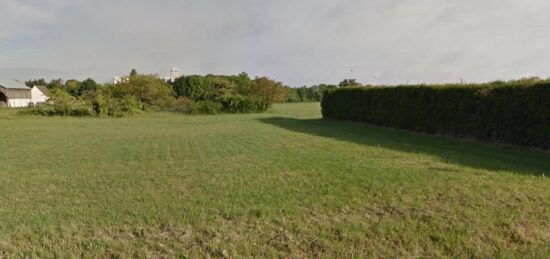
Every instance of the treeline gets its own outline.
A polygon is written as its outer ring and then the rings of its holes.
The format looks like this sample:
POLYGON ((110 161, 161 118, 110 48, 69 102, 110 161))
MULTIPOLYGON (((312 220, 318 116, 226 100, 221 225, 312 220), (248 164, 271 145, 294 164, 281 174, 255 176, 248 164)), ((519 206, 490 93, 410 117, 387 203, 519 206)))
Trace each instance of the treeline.
POLYGON ((322 102, 322 114, 326 118, 356 121, 381 126, 405 129, 426 133, 447 135, 455 137, 470 138, 492 142, 499 142, 531 147, 550 148, 550 80, 544 80, 536 78, 518 80, 505 82, 500 81, 483 84, 414 85, 390 87, 368 87, 330 90, 325 95, 322 102))
POLYGON ((26 81, 27 86, 46 85, 51 91, 50 102, 22 112, 28 114, 72 116, 110 116, 117 117, 136 114, 146 111, 175 111, 196 114, 237 113, 262 112, 267 110, 274 102, 284 102, 286 91, 282 84, 265 77, 260 77, 252 79, 245 73, 233 76, 225 76, 213 75, 201 76, 195 75, 182 77, 171 83, 164 80, 155 75, 148 75, 138 74, 134 69, 129 76, 124 77, 118 84, 97 84, 92 78, 83 81, 54 79, 47 83, 44 79, 26 81))
POLYGON ((325 84, 316 85, 312 86, 304 86, 296 88, 286 87, 287 93, 285 101, 288 102, 320 102, 323 97, 323 93, 328 90, 340 88, 358 87, 362 85, 354 79, 345 79, 337 85, 325 84))
POLYGON ((94 91, 100 86, 97 82, 90 78, 83 81, 73 80, 74 79, 65 81, 62 79, 53 79, 48 82, 44 79, 35 79, 24 82, 26 83, 24 84, 31 88, 38 85, 41 86, 46 86, 49 90, 59 89, 65 91, 73 96, 80 96, 87 92, 94 91))

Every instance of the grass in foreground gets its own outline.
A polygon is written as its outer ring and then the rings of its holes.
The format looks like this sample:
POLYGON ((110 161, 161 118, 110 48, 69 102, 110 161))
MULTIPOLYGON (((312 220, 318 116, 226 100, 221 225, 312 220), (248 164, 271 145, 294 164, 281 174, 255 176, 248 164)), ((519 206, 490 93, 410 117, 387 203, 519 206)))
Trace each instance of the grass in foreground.
POLYGON ((0 256, 62 257, 137 256, 290 257, 318 256, 325 257, 379 256, 392 257, 545 257, 550 251, 550 156, 542 153, 413 134, 353 123, 320 120, 319 104, 287 104, 276 106, 271 114, 195 116, 165 113, 133 118, 109 119, 19 117, 10 110, 0 110, 0 256))

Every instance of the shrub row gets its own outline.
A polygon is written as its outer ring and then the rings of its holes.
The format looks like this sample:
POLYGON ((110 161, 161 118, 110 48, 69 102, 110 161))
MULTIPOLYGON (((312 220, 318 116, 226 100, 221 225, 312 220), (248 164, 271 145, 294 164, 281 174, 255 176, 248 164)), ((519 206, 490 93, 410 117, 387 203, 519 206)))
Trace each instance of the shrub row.
POLYGON ((531 147, 550 148, 550 81, 540 81, 527 84, 519 81, 478 85, 408 86, 339 89, 326 92, 322 101, 322 110, 324 118, 357 121, 380 126, 406 129, 426 133, 447 135, 464 138, 473 138, 484 141, 506 143, 531 147))
POLYGON ((69 80, 64 83, 62 79, 52 80, 48 85, 43 79, 27 81, 27 85, 41 84, 49 86, 51 94, 48 102, 33 108, 20 111, 21 114, 28 114, 52 116, 105 116, 118 117, 134 115, 146 111, 173 111, 194 114, 241 113, 264 112, 274 103, 283 101, 286 93, 284 86, 280 83, 265 77, 258 77, 251 79, 245 72, 235 76, 214 75, 200 76, 196 75, 188 76, 183 76, 172 82, 167 82, 155 75, 142 75, 133 69, 129 76, 122 77, 116 84, 97 85, 91 78, 81 82, 74 80, 69 80))

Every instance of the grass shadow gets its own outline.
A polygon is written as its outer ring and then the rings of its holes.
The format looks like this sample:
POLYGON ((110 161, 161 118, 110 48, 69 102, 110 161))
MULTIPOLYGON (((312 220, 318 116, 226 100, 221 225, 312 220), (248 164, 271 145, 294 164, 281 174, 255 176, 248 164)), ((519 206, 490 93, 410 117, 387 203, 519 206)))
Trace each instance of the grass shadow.
POLYGON ((321 119, 301 119, 277 117, 260 119, 261 122, 279 127, 288 130, 323 137, 346 141, 363 145, 384 147, 393 150, 414 153, 421 153, 437 157, 446 162, 466 166, 472 168, 496 171, 508 171, 527 175, 550 176, 550 155, 539 151, 531 150, 525 150, 514 147, 502 146, 475 142, 463 141, 456 139, 418 134, 400 130, 381 128, 359 123, 321 119))

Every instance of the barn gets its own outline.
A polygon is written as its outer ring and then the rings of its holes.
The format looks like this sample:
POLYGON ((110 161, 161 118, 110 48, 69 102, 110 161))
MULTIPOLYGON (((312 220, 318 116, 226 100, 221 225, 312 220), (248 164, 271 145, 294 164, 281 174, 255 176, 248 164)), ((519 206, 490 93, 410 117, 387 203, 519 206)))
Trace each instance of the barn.
POLYGON ((31 101, 31 88, 30 88, 19 82, 14 80, 4 80, 0 79, 0 107, 4 106, 11 107, 27 107, 31 101))
POLYGON ((48 88, 44 86, 34 86, 31 90, 31 105, 39 105, 39 104, 48 102, 49 100, 50 93, 48 88))

